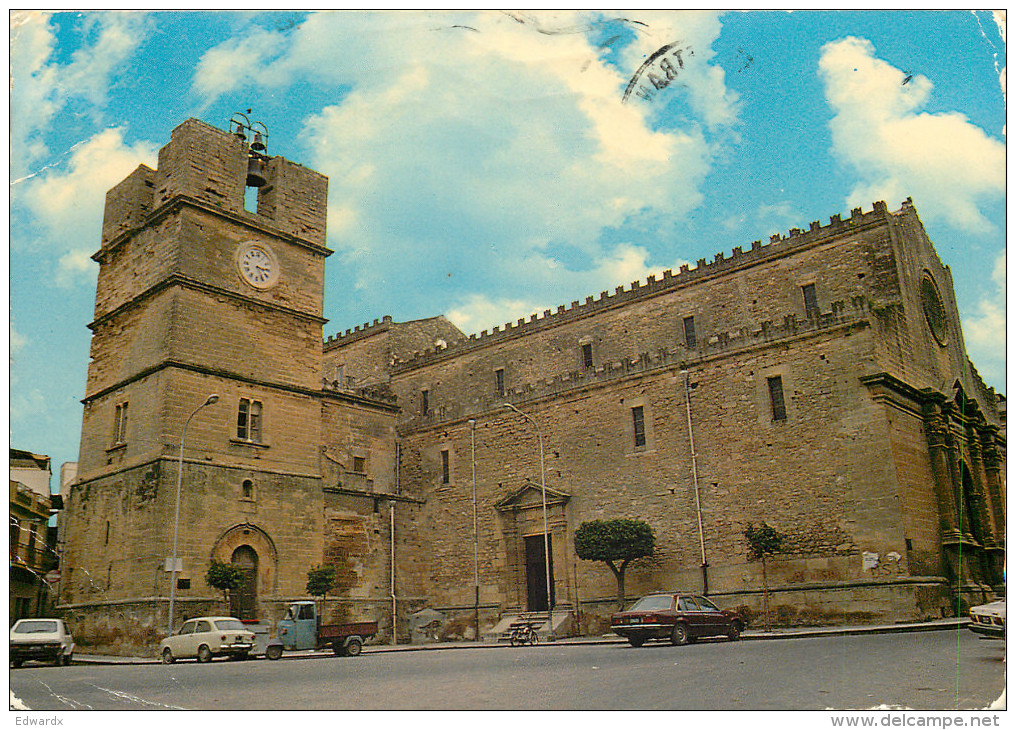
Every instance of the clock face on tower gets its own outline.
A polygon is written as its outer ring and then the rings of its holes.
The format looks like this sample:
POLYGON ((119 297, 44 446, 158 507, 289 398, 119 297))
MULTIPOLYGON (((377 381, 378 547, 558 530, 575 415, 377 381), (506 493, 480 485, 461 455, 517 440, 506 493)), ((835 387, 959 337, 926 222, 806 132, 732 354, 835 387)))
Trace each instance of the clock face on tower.
POLYGON ((279 273, 279 265, 276 257, 272 251, 267 245, 260 243, 248 243, 240 246, 237 251, 236 262, 239 274, 246 283, 258 289, 267 289, 277 284, 279 273))

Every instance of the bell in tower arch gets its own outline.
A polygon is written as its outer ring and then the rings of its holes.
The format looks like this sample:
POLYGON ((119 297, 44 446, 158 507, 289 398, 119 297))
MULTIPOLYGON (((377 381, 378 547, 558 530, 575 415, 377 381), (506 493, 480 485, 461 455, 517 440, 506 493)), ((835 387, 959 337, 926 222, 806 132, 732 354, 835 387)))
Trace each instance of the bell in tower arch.
POLYGON ((266 170, 266 158, 259 154, 252 152, 248 156, 248 161, 246 179, 246 187, 260 188, 267 183, 266 170))

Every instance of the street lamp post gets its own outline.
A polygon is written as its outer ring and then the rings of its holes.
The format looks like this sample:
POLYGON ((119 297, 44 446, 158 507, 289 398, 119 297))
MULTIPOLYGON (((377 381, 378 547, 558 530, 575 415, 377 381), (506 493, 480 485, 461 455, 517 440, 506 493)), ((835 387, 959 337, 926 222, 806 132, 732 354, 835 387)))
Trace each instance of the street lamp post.
POLYGON ((168 635, 172 634, 174 615, 175 597, 178 554, 178 542, 183 463, 184 446, 187 429, 192 418, 203 408, 218 402, 219 398, 218 394, 210 394, 207 399, 190 414, 186 420, 182 431, 179 455, 174 525, 173 548, 171 563, 171 584, 168 617, 168 635))
POLYGON ((538 435, 540 450, 542 505, 544 531, 545 563, 545 573, 548 607, 548 622, 551 634, 553 633, 552 613, 553 607, 553 595, 551 587, 550 570, 549 532, 548 527, 544 448, 542 432, 537 422, 531 417, 510 403, 505 402, 504 406, 519 414, 532 423, 536 430, 538 435))

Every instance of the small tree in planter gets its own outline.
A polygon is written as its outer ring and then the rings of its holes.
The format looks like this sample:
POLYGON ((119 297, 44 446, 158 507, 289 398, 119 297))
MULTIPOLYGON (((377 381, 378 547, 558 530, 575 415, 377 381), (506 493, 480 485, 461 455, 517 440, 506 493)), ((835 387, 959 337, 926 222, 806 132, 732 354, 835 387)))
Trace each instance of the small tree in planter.
POLYGON ((767 632, 771 630, 770 610, 767 578, 766 557, 781 552, 786 535, 763 522, 756 528, 752 523, 748 523, 743 533, 748 544, 749 557, 753 559, 760 559, 762 563, 763 575, 763 596, 764 628, 767 632))
POLYGON ((321 609, 317 613, 321 618, 324 607, 324 603, 323 599, 329 591, 336 585, 337 579, 337 573, 335 567, 331 565, 322 565, 311 568, 308 572, 306 588, 308 593, 314 597, 322 599, 321 609))
POLYGON ((624 578, 626 569, 633 560, 652 555, 655 545, 655 537, 651 527, 641 520, 618 518, 608 520, 595 520, 582 523, 575 532, 574 540, 576 553, 580 559, 605 562, 616 577, 619 609, 624 610, 624 578))
POLYGON ((205 577, 206 582, 211 588, 222 591, 227 614, 229 612, 229 592, 243 585, 245 578, 244 570, 231 563, 227 563, 213 559, 205 577))

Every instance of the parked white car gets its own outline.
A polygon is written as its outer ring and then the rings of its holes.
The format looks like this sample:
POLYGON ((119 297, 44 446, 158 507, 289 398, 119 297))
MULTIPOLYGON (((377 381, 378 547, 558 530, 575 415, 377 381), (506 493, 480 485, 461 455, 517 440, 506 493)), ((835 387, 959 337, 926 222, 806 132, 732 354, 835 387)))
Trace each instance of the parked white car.
POLYGON ((19 619, 10 629, 10 663, 16 668, 21 666, 25 660, 41 660, 50 661, 56 665, 70 665, 75 647, 74 641, 63 620, 52 618, 19 619))
POLYGON ((1006 604, 1004 599, 971 608, 970 612, 971 622, 967 627, 976 633, 995 638, 1004 638, 1005 634, 1006 604))
POLYGON ((210 662, 214 656, 227 656, 238 659, 247 659, 254 647, 254 633, 245 628, 238 618, 221 616, 195 618, 184 622, 178 632, 162 640, 160 644, 160 652, 163 663, 170 664, 179 658, 196 658, 200 662, 210 662))

